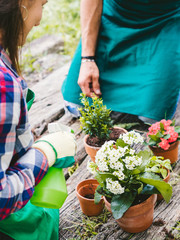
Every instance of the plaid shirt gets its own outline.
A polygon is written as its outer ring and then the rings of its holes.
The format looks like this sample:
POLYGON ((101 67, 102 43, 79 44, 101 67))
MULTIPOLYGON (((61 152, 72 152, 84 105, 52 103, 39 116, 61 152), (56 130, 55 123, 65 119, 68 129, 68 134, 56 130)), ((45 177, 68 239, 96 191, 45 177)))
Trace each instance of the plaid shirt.
POLYGON ((27 86, 24 80, 20 78, 12 67, 9 59, 4 50, 0 46, 0 220, 4 219, 10 214, 22 208, 29 200, 32 197, 35 185, 39 183, 46 173, 48 169, 48 165, 47 160, 43 154, 39 151, 37 149, 31 148, 33 142, 33 138, 28 120, 28 114, 26 102, 26 98, 27 86))

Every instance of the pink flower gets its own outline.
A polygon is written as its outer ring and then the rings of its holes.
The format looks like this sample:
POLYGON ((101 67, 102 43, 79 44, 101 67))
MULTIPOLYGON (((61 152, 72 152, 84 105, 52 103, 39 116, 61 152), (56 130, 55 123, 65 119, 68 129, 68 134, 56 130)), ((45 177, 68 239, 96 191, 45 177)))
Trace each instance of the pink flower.
POLYGON ((166 120, 164 119, 159 122, 163 123, 165 131, 166 129, 167 131, 167 127, 169 127, 171 125, 172 121, 170 120, 166 120))
POLYGON ((169 135, 171 136, 168 140, 168 142, 171 143, 176 141, 178 137, 178 133, 176 132, 174 132, 169 135))
POLYGON ((159 144, 159 148, 160 147, 165 150, 168 150, 170 146, 170 143, 169 145, 168 140, 161 138, 160 137, 161 141, 159 144))
POLYGON ((160 129, 160 123, 158 122, 153 124, 152 123, 151 127, 148 128, 149 132, 148 131, 147 136, 150 135, 156 135, 160 129))

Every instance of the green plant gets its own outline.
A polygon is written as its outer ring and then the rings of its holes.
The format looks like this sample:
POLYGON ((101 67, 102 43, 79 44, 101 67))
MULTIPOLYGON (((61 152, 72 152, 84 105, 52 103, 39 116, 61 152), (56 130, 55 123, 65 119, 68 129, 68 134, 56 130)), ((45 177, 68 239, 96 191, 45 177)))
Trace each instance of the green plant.
POLYGON ((168 170, 172 170, 171 165, 169 159, 163 160, 164 158, 162 157, 154 156, 149 159, 149 163, 147 164, 146 169, 145 167, 146 172, 153 172, 159 174, 163 177, 163 179, 167 177, 168 170))
POLYGON ((101 140, 104 139, 108 139, 111 131, 112 125, 113 127, 112 121, 110 116, 111 110, 107 109, 107 108, 104 104, 103 106, 103 102, 102 98, 98 98, 97 96, 93 96, 92 99, 92 103, 91 105, 89 99, 84 95, 86 94, 81 94, 81 102, 83 105, 83 107, 79 109, 79 110, 81 114, 80 120, 81 126, 82 131, 86 134, 89 134, 90 137, 96 137, 101 140))
POLYGON ((112 213, 115 219, 120 219, 123 215, 133 203, 137 199, 141 199, 142 195, 151 195, 157 193, 161 193, 165 200, 169 203, 172 193, 172 187, 167 183, 159 176, 159 172, 165 174, 163 170, 165 166, 169 168, 170 162, 168 159, 165 164, 159 157, 152 156, 151 152, 145 150, 137 152, 133 149, 136 144, 143 144, 143 137, 138 133, 132 131, 121 135, 116 142, 116 148, 114 147, 115 141, 107 141, 100 149, 97 153, 95 159, 95 163, 89 161, 88 169, 94 174, 100 185, 98 187, 95 194, 95 202, 98 203, 102 195, 106 196, 111 202, 111 207, 112 213))
MULTIPOLYGON (((80 218, 80 219, 75 218, 75 219, 73 222, 72 220, 70 221, 71 225, 70 227, 62 228, 64 229, 75 232, 78 236, 76 239, 77 240, 81 239, 82 240, 89 240, 93 238, 94 236, 98 234, 98 231, 101 226, 106 223, 110 216, 110 214, 105 208, 102 213, 100 215, 96 216, 89 217, 84 215, 83 213, 80 218)), ((73 216, 72 214, 71 219, 73 216)), ((72 239, 73 240, 74 238, 72 239)))

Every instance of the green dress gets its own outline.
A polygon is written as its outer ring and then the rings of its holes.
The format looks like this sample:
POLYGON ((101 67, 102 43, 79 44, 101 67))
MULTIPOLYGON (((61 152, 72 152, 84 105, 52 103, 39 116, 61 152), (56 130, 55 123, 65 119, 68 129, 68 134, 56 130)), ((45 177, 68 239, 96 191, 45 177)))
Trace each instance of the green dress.
MULTIPOLYGON (((180 0, 104 0, 102 17, 97 47, 96 54, 96 62, 100 71, 100 86, 104 103, 112 110, 146 117, 158 120, 165 118, 167 119, 172 117, 175 111, 180 91, 180 0)), ((75 53, 68 75, 63 84, 62 89, 62 93, 65 100, 73 103, 80 104, 79 98, 81 90, 77 83, 81 61, 81 42, 80 42, 75 53)))

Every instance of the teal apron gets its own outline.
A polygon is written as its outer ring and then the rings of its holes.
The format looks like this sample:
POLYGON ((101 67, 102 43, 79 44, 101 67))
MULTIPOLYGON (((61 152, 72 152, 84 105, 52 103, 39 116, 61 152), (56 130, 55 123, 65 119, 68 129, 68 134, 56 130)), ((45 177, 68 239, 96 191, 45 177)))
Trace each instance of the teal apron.
MULTIPOLYGON (((2 232, 6 234, 16 240, 58 240, 59 238, 59 209, 53 209, 43 208, 32 205, 29 201, 22 209, 10 215, 5 219, 1 221, 0 222, 0 232, 2 232)), ((26 99, 28 110, 31 108, 35 95, 33 91, 29 89, 27 94, 26 99)))
MULTIPOLYGON (((109 108, 114 111, 122 112, 146 117, 158 120, 165 118, 172 118, 175 111, 180 89, 180 32, 179 28, 180 24, 180 0, 104 0, 102 17, 96 52, 96 60, 100 73, 100 86, 104 103, 109 108)), ((78 79, 81 62, 81 42, 80 42, 75 54, 67 77, 62 86, 62 93, 65 101, 80 104, 79 98, 81 90, 77 83, 78 79)))

